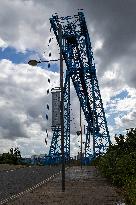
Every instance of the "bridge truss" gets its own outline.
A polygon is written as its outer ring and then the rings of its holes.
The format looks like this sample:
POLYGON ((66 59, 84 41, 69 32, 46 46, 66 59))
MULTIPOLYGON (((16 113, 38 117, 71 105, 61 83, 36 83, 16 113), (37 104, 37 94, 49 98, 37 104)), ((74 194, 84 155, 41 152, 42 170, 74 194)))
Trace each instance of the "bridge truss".
MULTIPOLYGON (((85 19, 83 12, 78 12, 78 14, 73 17, 69 16, 65 17, 58 17, 58 15, 55 15, 50 18, 51 27, 53 30, 60 47, 59 30, 60 23, 62 27, 62 49, 63 57, 65 61, 67 67, 65 80, 64 87, 64 146, 65 158, 69 160, 70 154, 70 79, 71 79, 77 94, 83 112, 87 123, 86 131, 85 152, 85 158, 91 159, 93 156, 94 158, 98 155, 106 152, 106 150, 109 146, 110 142, 110 138, 106 120, 98 82, 96 74, 96 70, 95 65, 93 61, 93 54, 89 35, 85 19), (93 150, 91 149, 90 144, 91 141, 93 141, 93 150)), ((49 156, 53 158, 60 156, 61 154, 60 137, 61 139, 60 131, 60 127, 52 127, 53 135, 49 152, 49 156)))

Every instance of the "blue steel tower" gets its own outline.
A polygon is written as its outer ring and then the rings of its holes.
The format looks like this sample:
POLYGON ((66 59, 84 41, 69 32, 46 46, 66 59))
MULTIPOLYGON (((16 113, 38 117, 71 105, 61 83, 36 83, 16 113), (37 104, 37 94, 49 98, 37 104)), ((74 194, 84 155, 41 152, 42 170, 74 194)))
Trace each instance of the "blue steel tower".
MULTIPOLYGON (((85 19, 83 12, 78 12, 78 15, 74 15, 74 17, 69 16, 65 17, 58 17, 58 15, 53 16, 50 18, 50 22, 58 43, 59 45, 59 24, 63 25, 62 26, 62 49, 63 57, 65 61, 67 67, 65 80, 64 87, 64 141, 65 157, 68 158, 70 157, 70 79, 71 79, 75 89, 83 112, 87 123, 86 131, 85 152, 85 158, 92 159, 90 158, 95 157, 100 154, 105 153, 110 144, 110 138, 106 120, 98 82, 96 74, 96 70, 95 65, 93 61, 93 54, 89 35, 85 19), (91 141, 93 145, 93 151, 90 145, 91 141)), ((53 128, 53 132, 54 131, 50 148, 49 155, 53 157, 60 155, 61 151, 59 142, 60 140, 60 127, 53 128)))

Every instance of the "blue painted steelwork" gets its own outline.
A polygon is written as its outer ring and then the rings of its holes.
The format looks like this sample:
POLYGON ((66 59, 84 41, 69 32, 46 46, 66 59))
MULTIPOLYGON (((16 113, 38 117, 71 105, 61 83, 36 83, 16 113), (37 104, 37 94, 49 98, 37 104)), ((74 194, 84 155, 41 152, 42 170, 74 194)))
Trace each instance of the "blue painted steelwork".
POLYGON ((66 70, 66 76, 64 86, 64 148, 65 158, 68 162, 70 159, 70 79, 68 70, 66 70))
POLYGON ((64 124, 65 130, 64 134, 65 138, 65 154, 70 157, 70 78, 71 78, 78 97, 81 105, 81 107, 88 125, 87 124, 87 129, 85 147, 85 158, 91 159, 96 157, 98 155, 104 153, 109 146, 110 142, 110 138, 106 120, 104 110, 97 78, 95 65, 93 61, 93 54, 90 40, 86 23, 85 18, 83 12, 78 12, 78 14, 73 17, 68 16, 59 18, 58 15, 52 16, 50 22, 58 43, 59 45, 59 24, 63 25, 62 26, 62 49, 63 57, 65 61, 67 67, 67 71, 64 88, 64 124), (92 143, 93 150, 90 149, 92 143))
POLYGON ((57 164, 61 162, 61 149, 60 136, 60 132, 61 130, 59 126, 57 127, 52 127, 53 135, 51 142, 51 144, 48 156, 46 158, 44 164, 57 164))
POLYGON ((55 157, 54 158, 61 155, 61 150, 60 152, 61 147, 60 140, 60 129, 61 131, 60 127, 52 127, 53 135, 50 148, 49 152, 49 156, 51 157, 55 157))

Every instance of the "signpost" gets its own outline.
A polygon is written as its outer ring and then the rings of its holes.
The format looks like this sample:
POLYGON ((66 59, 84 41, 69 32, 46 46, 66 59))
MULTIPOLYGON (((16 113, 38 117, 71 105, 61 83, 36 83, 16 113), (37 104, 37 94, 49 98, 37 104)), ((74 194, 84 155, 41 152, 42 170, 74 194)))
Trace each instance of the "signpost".
POLYGON ((55 90, 55 88, 52 92, 52 126, 56 127, 54 126, 60 126, 60 90, 55 90))

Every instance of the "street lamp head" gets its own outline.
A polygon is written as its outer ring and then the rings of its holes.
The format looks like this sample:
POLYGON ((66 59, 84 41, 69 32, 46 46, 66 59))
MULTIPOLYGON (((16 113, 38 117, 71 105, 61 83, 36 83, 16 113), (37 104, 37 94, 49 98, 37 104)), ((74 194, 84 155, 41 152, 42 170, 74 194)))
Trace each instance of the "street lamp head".
POLYGON ((37 66, 38 62, 39 64, 40 62, 36 60, 29 60, 28 64, 32 66, 37 66))

